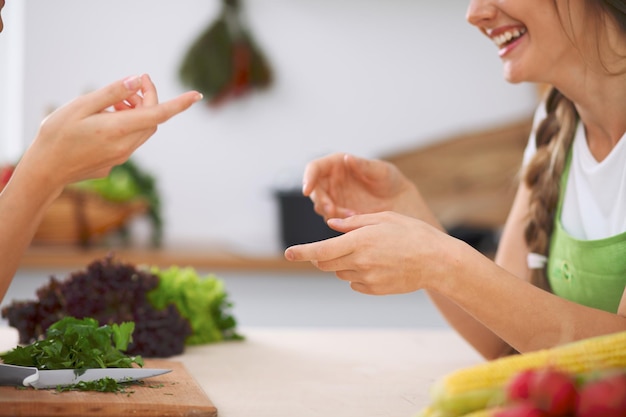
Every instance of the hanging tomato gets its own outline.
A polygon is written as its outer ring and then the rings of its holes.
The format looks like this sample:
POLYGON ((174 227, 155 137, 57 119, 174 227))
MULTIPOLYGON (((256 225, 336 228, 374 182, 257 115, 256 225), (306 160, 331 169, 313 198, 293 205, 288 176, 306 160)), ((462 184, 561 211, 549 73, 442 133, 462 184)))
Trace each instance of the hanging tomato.
POLYGON ((201 92, 208 101, 209 105, 216 107, 233 98, 241 96, 256 88, 266 88, 272 83, 272 74, 267 61, 254 41, 241 16, 241 0, 222 0, 222 7, 219 15, 197 39, 191 46, 184 58, 179 70, 180 79, 186 85, 201 92))

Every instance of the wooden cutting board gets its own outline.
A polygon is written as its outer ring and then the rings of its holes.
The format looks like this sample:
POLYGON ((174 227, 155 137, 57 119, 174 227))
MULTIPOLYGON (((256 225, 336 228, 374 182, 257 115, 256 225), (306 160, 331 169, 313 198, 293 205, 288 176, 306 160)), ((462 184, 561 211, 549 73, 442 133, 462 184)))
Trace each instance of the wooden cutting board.
POLYGON ((146 359, 144 367, 173 369, 170 373, 146 379, 143 385, 130 385, 128 393, 60 392, 53 390, 20 389, 13 387, 0 387, 0 416, 31 417, 61 417, 97 416, 116 417, 126 416, 143 417, 188 417, 217 417, 217 410, 204 391, 188 372, 183 364, 178 361, 146 359))

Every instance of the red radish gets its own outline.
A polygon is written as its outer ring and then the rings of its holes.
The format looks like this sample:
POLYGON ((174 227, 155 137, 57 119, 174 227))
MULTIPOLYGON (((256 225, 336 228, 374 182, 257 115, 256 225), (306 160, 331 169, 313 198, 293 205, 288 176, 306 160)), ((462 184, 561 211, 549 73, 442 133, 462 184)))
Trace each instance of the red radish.
POLYGON ((566 373, 553 369, 548 368, 537 371, 531 379, 529 387, 529 401, 552 416, 564 416, 570 414, 575 410, 578 397, 577 389, 573 377, 566 373))
POLYGON ((528 402, 519 402, 498 410, 492 415, 495 417, 549 417, 549 414, 543 410, 528 402))
POLYGON ((622 373, 617 373, 586 383, 580 390, 579 399, 576 410, 576 416, 581 417, 622 417, 626 416, 626 374, 622 373))
POLYGON ((529 398, 529 388, 532 380, 534 376, 538 371, 533 369, 529 369, 520 372, 513 376, 513 377, 509 382, 506 388, 507 400, 512 401, 525 400, 529 398))
POLYGON ((9 181, 13 173, 14 169, 15 168, 11 165, 6 165, 8 166, 0 167, 0 186, 2 186, 6 185, 9 181))

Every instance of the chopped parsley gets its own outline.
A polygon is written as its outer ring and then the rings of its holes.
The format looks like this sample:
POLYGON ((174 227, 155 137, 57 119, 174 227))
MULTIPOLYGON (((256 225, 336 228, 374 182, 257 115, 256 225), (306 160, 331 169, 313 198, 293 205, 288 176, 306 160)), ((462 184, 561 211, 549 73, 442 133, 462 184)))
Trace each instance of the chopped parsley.
MULTIPOLYGON (((143 367, 143 359, 139 356, 128 356, 123 353, 131 342, 135 324, 131 322, 100 326, 96 320, 91 318, 78 319, 71 317, 66 317, 51 325, 47 330, 45 338, 27 346, 19 346, 8 352, 0 355, 0 359, 7 364, 32 367, 42 370, 74 369, 79 373, 89 368, 129 368, 136 364, 143 367)), ((58 387, 57 391, 79 390, 84 391, 117 392, 126 392, 125 388, 131 382, 118 382, 111 378, 104 378, 96 381, 82 382, 66 387, 58 387)))

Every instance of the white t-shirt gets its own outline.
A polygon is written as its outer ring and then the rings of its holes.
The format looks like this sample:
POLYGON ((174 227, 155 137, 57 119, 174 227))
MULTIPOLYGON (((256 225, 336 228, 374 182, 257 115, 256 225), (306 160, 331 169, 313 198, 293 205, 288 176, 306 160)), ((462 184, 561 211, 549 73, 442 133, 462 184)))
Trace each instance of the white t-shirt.
MULTIPOLYGON (((594 240, 606 238, 626 232, 626 132, 607 157, 603 161, 599 162, 594 158, 589 149, 583 124, 579 122, 573 143, 571 166, 563 202, 561 223, 566 231, 572 236, 581 240, 594 240)), ((524 164, 528 163, 536 151, 534 128, 524 154, 524 164)), ((535 127, 546 115, 545 108, 541 105, 535 115, 535 127)))

